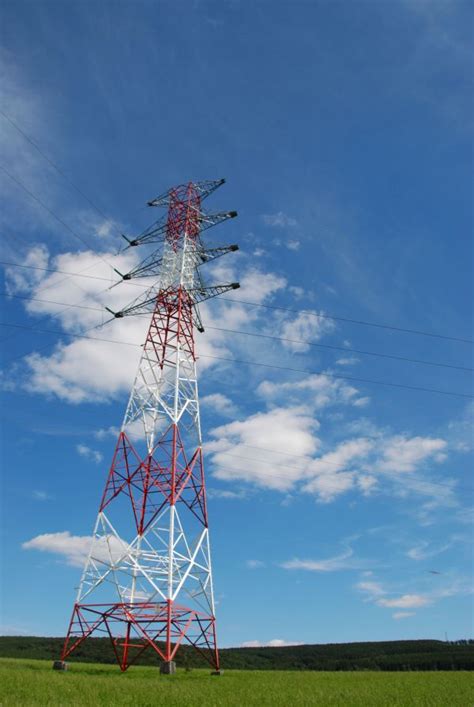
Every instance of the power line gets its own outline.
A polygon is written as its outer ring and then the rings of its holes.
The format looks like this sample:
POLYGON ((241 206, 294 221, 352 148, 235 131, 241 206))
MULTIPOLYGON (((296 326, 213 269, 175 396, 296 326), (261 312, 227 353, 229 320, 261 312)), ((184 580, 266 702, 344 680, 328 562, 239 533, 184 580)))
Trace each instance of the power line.
MULTIPOLYGON (((94 307, 77 304, 68 303, 31 297, 25 295, 11 294, 7 292, 0 292, 0 297, 12 298, 26 300, 41 303, 62 306, 66 308, 78 308, 93 311, 99 312, 103 312, 105 308, 98 307, 94 307)), ((62 312, 66 310, 62 310, 55 314, 46 315, 52 317, 62 313, 62 312)), ((82 301, 91 295, 87 294, 81 301, 82 301)), ((102 291, 96 294, 100 294, 104 291, 102 291)))
MULTIPOLYGON (((468 339, 419 330, 398 327, 386 324, 361 320, 357 320, 339 316, 315 312, 311 310, 298 309, 234 299, 225 297, 219 299, 236 304, 241 304, 246 306, 263 308, 288 312, 295 314, 306 314, 312 317, 345 322, 364 326, 368 326, 400 332, 449 340, 473 345, 474 341, 468 339)), ((84 277, 111 282, 108 278, 97 276, 87 276, 80 273, 71 273, 71 272, 5 261, 0 261, 0 264, 6 266, 40 270, 46 272, 67 274, 71 276, 84 277)), ((147 289, 151 286, 145 283, 141 283, 127 280, 126 285, 147 289)))
MULTIPOLYGON (((237 364, 259 366, 276 370, 282 370, 310 375, 321 375, 326 377, 365 383, 415 391, 439 394, 470 399, 474 398, 474 396, 469 394, 410 385, 351 376, 346 376, 319 370, 301 369, 285 366, 281 366, 253 361, 249 361, 232 358, 201 354, 200 358, 207 358, 237 364)), ((10 327, 35 331, 42 333, 48 333, 82 339, 90 339, 94 341, 100 341, 108 343, 139 347, 142 345, 129 342, 86 336, 83 334, 74 334, 62 331, 32 327, 30 326, 4 322, 0 322, 0 326, 10 327)), ((92 328, 99 328, 104 325, 100 323, 92 328)), ((25 354, 22 355, 11 360, 22 358, 25 354)))
MULTIPOLYGON (((377 352, 367 351, 333 345, 317 343, 306 340, 293 339, 252 332, 247 332, 217 327, 207 325, 207 329, 229 333, 248 336, 307 345, 309 346, 341 351, 347 353, 356 353, 364 355, 368 355, 401 361, 465 371, 472 372, 472 368, 456 365, 411 358, 377 352)), ((18 295, 0 292, 0 296, 9 297, 42 303, 63 306, 67 309, 77 307, 91 311, 104 312, 103 308, 86 306, 55 301, 45 300, 24 295, 18 295)), ((66 310, 60 310, 62 311, 50 316, 58 316, 61 312, 66 310)))
MULTIPOLYGON (((8 172, 3 165, 0 165, 0 169, 14 182, 21 188, 34 200, 38 203, 54 218, 76 238, 82 242, 89 250, 93 250, 89 243, 81 236, 77 233, 53 211, 38 197, 32 192, 18 179, 8 172)), ((97 257, 101 259, 108 267, 112 267, 100 253, 96 253, 97 257)), ((33 268, 37 270, 42 268, 33 268)))
POLYGON ((361 350, 348 347, 342 347, 334 345, 316 343, 305 340, 301 340, 260 333, 240 331, 217 327, 207 326, 207 329, 255 337, 306 345, 310 346, 360 354, 386 358, 402 361, 440 367, 450 368, 459 370, 470 371, 474 370, 471 368, 443 363, 429 361, 371 351, 361 350))
MULTIPOLYGON (((70 308, 93 309, 85 306, 81 307, 80 303, 89 297, 89 294, 87 294, 79 300, 79 302, 75 304, 69 303, 57 303, 52 301, 39 299, 21 295, 8 293, 0 293, 0 296, 12 298, 23 299, 40 302, 47 304, 54 304, 63 305, 63 309, 55 313, 48 313, 41 317, 39 321, 45 320, 49 318, 54 318, 59 316, 70 308)), ((70 278, 66 277, 42 287, 42 292, 52 287, 60 284, 70 278)), ((0 344, 9 339, 17 335, 13 333, 6 337, 0 340, 0 344)), ((89 269, 95 265, 95 264, 85 267, 83 272, 89 269)), ((96 294, 101 294, 109 288, 102 289, 96 294)), ((99 311, 99 308, 94 308, 94 311, 99 311)))
POLYGON ((360 325, 386 329, 400 332, 426 336, 460 342, 470 344, 474 344, 473 340, 414 329, 403 328, 390 325, 373 322, 369 322, 364 320, 357 320, 339 316, 320 313, 316 313, 310 310, 295 309, 273 305, 266 304, 233 299, 224 297, 220 299, 237 304, 242 304, 247 306, 258 307, 289 312, 297 314, 306 314, 314 317, 339 321, 360 325))
POLYGON ((234 363, 238 363, 255 366, 261 366, 272 369, 279 370, 284 370, 312 375, 322 375, 333 378, 365 383, 405 389, 422 392, 427 392, 466 398, 472 399, 474 396, 468 394, 460 393, 404 384, 374 380, 360 377, 348 376, 321 371, 317 371, 306 369, 299 369, 285 366, 281 366, 270 364, 266 364, 254 361, 247 361, 236 359, 231 359, 224 357, 202 355, 202 357, 225 361, 234 363))
MULTIPOLYGON (((24 132, 13 119, 0 109, 0 114, 27 140, 48 163, 49 165, 53 167, 60 176, 78 193, 82 196, 97 213, 109 223, 113 225, 113 221, 103 213, 99 207, 60 169, 41 149, 33 139, 24 132)), ((121 235, 115 227, 114 229, 118 235, 121 235)))
MULTIPOLYGON (((41 270, 39 271, 54 273, 65 274, 72 277, 79 277, 104 281, 111 283, 111 279, 103 276, 84 275, 83 271, 79 272, 75 272, 65 271, 57 269, 23 264, 0 260, 0 264, 9 267, 16 267, 26 269, 41 270)), ((126 286, 134 286, 143 288, 147 288, 150 286, 142 283, 131 282, 127 281, 126 286)), ((108 266, 113 268, 108 262, 108 266)))
MULTIPOLYGON (((255 445, 250 445, 242 444, 241 446, 257 449, 287 456, 297 457, 337 467, 341 472, 341 465, 337 463, 322 459, 308 457, 307 455, 299 455, 267 448, 259 447, 255 445)), ((131 342, 127 342, 88 336, 84 335, 68 334, 65 335, 75 338, 89 339, 95 341, 133 346, 139 348, 142 346, 131 342)), ((272 464, 272 462, 265 460, 260 460, 239 455, 232 454, 228 452, 218 452, 218 454, 238 458, 255 463, 263 463, 272 464)), ((0 322, 0 326, 11 326, 43 332, 50 333, 62 333, 51 330, 39 329, 34 329, 25 325, 20 325, 6 324, 0 322)), ((424 479, 417 479, 412 476, 409 479, 433 485, 446 487, 452 489, 451 485, 424 479)), ((285 463, 285 467, 304 472, 305 468, 292 466, 285 463)), ((288 480, 288 477, 274 474, 263 474, 266 476, 271 476, 282 479, 288 480)), ((427 391, 454 395, 458 394, 445 391, 439 391, 424 389, 427 391)), ((103 325, 99 324, 84 331, 86 332, 91 331, 103 325)), ((218 357, 207 355, 204 358, 218 359, 218 357)), ((325 375, 331 375, 324 372, 313 372, 325 375)), ((229 469, 233 471, 242 471, 244 470, 229 469)), ((241 361, 240 363, 249 363, 241 361)), ((286 369, 289 370, 297 370, 295 369, 286 369)), ((472 396, 463 396, 466 397, 474 397, 472 396)), ((260 364, 265 366, 267 364, 260 364)))

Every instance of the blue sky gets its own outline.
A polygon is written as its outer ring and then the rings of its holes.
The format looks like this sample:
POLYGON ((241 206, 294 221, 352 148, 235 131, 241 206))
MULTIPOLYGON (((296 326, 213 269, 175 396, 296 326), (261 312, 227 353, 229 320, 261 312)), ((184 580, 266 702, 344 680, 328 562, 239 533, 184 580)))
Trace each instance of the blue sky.
POLYGON ((134 253, 116 258, 120 233, 137 234, 154 218, 145 201, 182 181, 227 177, 227 184, 208 200, 212 210, 237 208, 240 217, 207 233, 210 244, 239 242, 242 251, 208 270, 209 281, 240 280, 242 287, 232 298, 202 307, 206 333, 199 337, 201 394, 220 641, 222 645, 306 643, 416 638, 457 638, 471 635, 472 399, 338 378, 344 376, 472 395, 469 370, 472 365, 472 345, 455 339, 470 339, 472 328, 472 71, 470 3, 405 0, 390 2, 151 2, 39 2, 4 3, 1 60, 3 110, 101 211, 81 196, 1 114, 2 175, 2 260, 50 270, 3 267, 3 322, 25 326, 24 330, 2 326, 3 634, 62 635, 66 628, 83 560, 144 335, 144 321, 128 319, 91 332, 89 336, 130 342, 131 346, 73 337, 102 321, 101 307, 125 305, 138 291, 128 284, 107 291, 114 278, 110 263, 123 268, 133 262, 134 253), (454 339, 412 334, 322 317, 318 314, 441 334, 454 339), (435 366, 355 353, 351 349, 440 363, 435 366), (285 341, 226 332, 219 329, 282 337, 285 341), (30 194, 48 206, 79 238, 47 212, 30 194), (214 357, 253 361, 267 366, 225 362, 214 357), (92 275, 68 277, 56 270, 92 275), (238 304, 239 300, 281 309, 238 304))

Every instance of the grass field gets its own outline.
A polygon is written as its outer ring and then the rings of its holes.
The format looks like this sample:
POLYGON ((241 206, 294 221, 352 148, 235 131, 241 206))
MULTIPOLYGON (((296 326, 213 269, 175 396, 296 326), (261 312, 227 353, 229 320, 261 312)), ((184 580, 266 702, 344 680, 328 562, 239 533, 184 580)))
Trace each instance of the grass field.
POLYGON ((360 706, 447 707, 470 707, 474 705, 474 674, 462 671, 438 672, 363 672, 227 671, 219 677, 211 676, 207 670, 178 671, 175 676, 160 676, 158 669, 151 667, 133 667, 122 675, 115 666, 71 662, 68 672, 54 672, 50 661, 11 659, 0 659, 0 705, 4 707, 30 705, 95 705, 128 705, 136 707, 161 706, 198 707, 264 705, 310 705, 356 707, 360 706))

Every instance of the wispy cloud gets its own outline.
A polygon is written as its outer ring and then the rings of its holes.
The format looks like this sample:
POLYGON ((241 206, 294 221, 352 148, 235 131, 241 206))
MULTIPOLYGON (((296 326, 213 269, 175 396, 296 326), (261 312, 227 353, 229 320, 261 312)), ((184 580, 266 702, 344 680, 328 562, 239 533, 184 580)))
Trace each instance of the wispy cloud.
POLYGON ((32 492, 32 496, 35 500, 42 501, 51 500, 52 498, 53 497, 46 492, 42 490, 35 490, 32 492))
POLYGON ((342 553, 329 558, 321 559, 300 559, 296 558, 292 560, 281 563, 280 567, 289 570, 305 570, 313 572, 332 572, 360 568, 363 562, 353 557, 353 550, 349 548, 342 553))
POLYGON ((355 357, 351 356, 353 357, 341 357, 336 360, 336 365, 345 366, 350 366, 359 363, 359 359, 355 357))
POLYGON ((297 226, 297 220, 289 216, 282 211, 280 211, 273 214, 266 214, 262 215, 262 219, 265 225, 278 228, 291 228, 297 226))
POLYGON ((355 588, 362 592, 366 594, 369 601, 370 600, 382 596, 386 593, 383 587, 380 582, 369 580, 365 580, 358 582, 355 586, 355 588))
POLYGON ((402 611, 400 612, 396 612, 392 614, 392 618, 396 620, 399 620, 411 617, 415 615, 415 613, 413 612, 406 612, 402 611))
POLYGON ((452 546, 451 542, 436 546, 427 541, 423 541, 406 551, 406 556, 413 560, 420 561, 434 557, 446 551, 452 546))
POLYGON ((98 451, 91 448, 84 444, 76 444, 76 450, 80 456, 84 458, 94 462, 94 463, 98 464, 102 461, 103 457, 102 453, 98 451))
POLYGON ((390 599, 386 598, 377 599, 377 604, 382 607, 406 609, 411 608, 418 608, 426 606, 432 603, 432 598, 418 594, 406 594, 401 596, 390 599))
MULTIPOLYGON (((428 607, 445 598, 472 592, 471 584, 461 578, 455 579, 445 579, 443 583, 428 591, 418 591, 416 586, 414 591, 400 592, 400 580, 397 580, 398 591, 394 591, 394 588, 382 583, 371 576, 370 578, 364 577, 353 587, 365 596, 365 600, 372 602, 379 607, 390 609, 401 609, 392 615, 395 620, 405 618, 415 614, 410 610, 428 607)), ((417 582, 419 586, 426 586, 426 581, 422 577, 417 582)), ((410 582, 413 588, 413 577, 410 582)))
POLYGON ((210 498, 234 500, 244 499, 249 493, 243 489, 238 491, 225 489, 219 489, 212 487, 207 487, 207 497, 210 498))

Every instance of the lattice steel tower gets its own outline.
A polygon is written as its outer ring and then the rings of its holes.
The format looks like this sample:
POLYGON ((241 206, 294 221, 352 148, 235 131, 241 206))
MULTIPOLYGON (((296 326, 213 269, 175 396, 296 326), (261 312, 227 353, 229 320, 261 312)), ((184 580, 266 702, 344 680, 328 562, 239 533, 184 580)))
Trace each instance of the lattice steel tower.
POLYGON ((161 660, 161 672, 174 672, 174 658, 181 643, 188 642, 205 656, 215 671, 219 671, 215 617, 196 367, 195 329, 203 330, 198 310, 199 302, 238 287, 237 283, 205 287, 199 269, 201 265, 238 248, 234 246, 206 249, 201 238, 202 231, 235 216, 236 212, 209 214, 202 209, 202 202, 225 181, 219 180, 180 185, 149 202, 150 206, 167 207, 167 215, 127 244, 127 248, 150 243, 159 245, 130 273, 119 273, 123 280, 152 275, 157 281, 123 311, 113 313, 115 317, 151 312, 151 321, 100 505, 89 556, 85 565, 60 661, 55 662, 55 668, 65 669, 64 660, 91 634, 109 636, 121 670, 125 671, 145 649, 152 648, 161 660))

